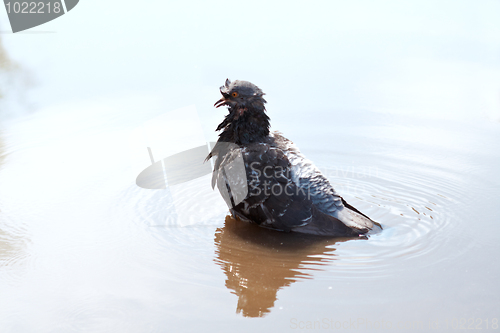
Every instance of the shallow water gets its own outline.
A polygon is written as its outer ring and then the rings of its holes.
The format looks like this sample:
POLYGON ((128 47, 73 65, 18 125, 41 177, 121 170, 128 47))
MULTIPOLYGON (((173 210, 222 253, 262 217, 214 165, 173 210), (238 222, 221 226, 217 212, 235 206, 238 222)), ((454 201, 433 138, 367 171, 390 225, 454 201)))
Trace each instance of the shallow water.
MULTIPOLYGON (((164 37, 179 47, 182 38, 156 29, 146 16, 137 20, 147 26, 123 33, 98 26, 79 28, 89 7, 79 6, 58 33, 31 35, 0 35, 6 49, 0 56, 20 62, 16 72, 0 66, 0 75, 11 77, 10 84, 0 83, 4 96, 0 103, 0 326, 1 332, 85 332, 244 331, 351 330, 439 331, 464 327, 495 329, 500 311, 498 241, 500 206, 500 123, 470 106, 484 95, 468 95, 469 100, 458 108, 451 100, 466 99, 455 90, 448 101, 429 94, 418 104, 411 95, 397 96, 394 106, 370 95, 381 86, 362 90, 366 82, 390 67, 376 49, 368 61, 376 73, 359 73, 357 60, 344 61, 340 68, 315 55, 329 50, 317 36, 307 42, 319 52, 294 54, 282 65, 282 50, 264 38, 273 53, 253 65, 239 67, 231 60, 226 71, 217 52, 200 57, 185 53, 171 55, 171 49, 158 48, 158 38, 164 37), (216 139, 214 131, 225 110, 212 108, 226 75, 246 75, 258 84, 267 87, 271 124, 299 146, 304 154, 320 168, 347 202, 383 225, 383 231, 365 239, 333 239, 275 232, 233 221, 219 193, 211 188, 209 175, 160 190, 137 187, 137 175, 155 161, 216 139), (309 65, 290 74, 291 64, 313 59, 326 65, 320 78, 309 65), (157 55, 144 61, 141 48, 130 48, 129 39, 157 55), (38 84, 27 89, 22 75, 34 75, 38 84), (313 101, 307 82, 321 86, 313 101), (38 45, 38 58, 21 51, 38 45), (423 112, 410 112, 399 105, 414 105, 423 112), (73 59, 86 59, 70 70, 73 59), (305 92, 297 94, 291 79, 305 92), (106 47, 100 58, 92 51, 106 47), (56 49, 60 52, 56 62, 51 59, 56 49), (367 96, 368 101, 360 102, 359 95, 367 96)), ((349 35, 360 44, 334 60, 372 46, 370 38, 347 31, 345 36, 335 37, 337 44, 350 45, 349 35)), ((396 94, 398 82, 412 81, 411 89, 419 86, 418 77, 399 73, 386 83, 396 94)), ((486 83, 499 66, 483 59, 478 81, 486 83)), ((439 49, 443 39, 428 35, 417 43, 421 48, 439 49)), ((197 34, 197 45, 206 52, 209 48, 197 34)), ((411 40, 393 47, 400 51, 416 41, 411 40)), ((209 20, 195 11, 195 20, 209 20)), ((309 28, 323 33, 322 25, 309 28)), ((469 45, 459 38, 452 43, 469 45)), ((428 62, 443 60, 440 54, 428 62)), ((441 85, 445 76, 435 75, 441 85)))
POLYGON ((175 215, 180 208, 173 205, 174 190, 148 190, 137 187, 126 141, 136 122, 135 117, 121 118, 115 114, 99 114, 100 124, 104 130, 113 122, 111 135, 89 123, 76 121, 71 127, 61 128, 55 120, 63 114, 56 112, 39 112, 33 115, 7 122, 2 131, 3 159, 0 175, 2 236, 1 271, 3 301, 1 308, 7 331, 60 330, 105 331, 111 327, 131 331, 150 326, 152 330, 195 328, 210 323, 229 327, 245 317, 264 317, 265 323, 249 322, 242 330, 269 324, 279 330, 298 328, 318 319, 324 327, 341 320, 426 324, 431 320, 447 321, 456 318, 496 318, 498 307, 498 262, 491 257, 498 251, 496 214, 500 213, 497 204, 500 182, 494 166, 499 166, 500 134, 497 123, 442 123, 430 120, 361 112, 337 120, 338 132, 318 135, 307 122, 301 131, 290 131, 305 154, 319 166, 346 200, 383 225, 384 231, 365 240, 342 240, 306 237, 269 231, 238 223, 226 216, 227 208, 217 192, 210 189, 210 175, 180 185, 190 210, 204 218, 185 224, 175 215), (428 137, 445 137, 433 142, 428 137), (351 116, 359 119, 354 126, 351 116))

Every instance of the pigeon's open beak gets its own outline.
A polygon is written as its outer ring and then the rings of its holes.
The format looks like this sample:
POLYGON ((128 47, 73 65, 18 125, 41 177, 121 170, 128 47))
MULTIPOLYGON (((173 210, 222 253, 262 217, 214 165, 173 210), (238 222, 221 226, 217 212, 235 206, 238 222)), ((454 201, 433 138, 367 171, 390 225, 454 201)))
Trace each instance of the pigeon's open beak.
POLYGON ((228 97, 230 96, 222 90, 225 87, 220 87, 220 92, 224 96, 213 105, 217 108, 224 105, 228 105, 226 104, 227 100, 227 96, 228 97))
POLYGON ((226 99, 227 98, 223 97, 215 103, 214 106, 217 108, 221 106, 226 105, 226 99))

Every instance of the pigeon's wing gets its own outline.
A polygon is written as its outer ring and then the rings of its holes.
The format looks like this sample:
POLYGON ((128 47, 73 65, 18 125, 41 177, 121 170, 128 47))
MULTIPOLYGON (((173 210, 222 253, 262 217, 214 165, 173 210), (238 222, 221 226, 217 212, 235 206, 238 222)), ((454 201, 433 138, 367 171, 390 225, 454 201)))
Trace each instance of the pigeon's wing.
POLYGON ((347 203, 334 189, 328 180, 312 162, 305 158, 296 146, 289 140, 285 138, 278 132, 274 132, 273 135, 275 144, 283 150, 291 165, 291 180, 300 188, 307 193, 315 208, 321 212, 337 219, 349 227, 365 232, 373 228, 373 221, 369 218, 347 203))
POLYGON ((310 162, 300 152, 291 142, 281 137, 274 136, 266 143, 251 144, 243 147, 232 144, 218 143, 209 157, 216 156, 215 165, 212 182, 217 184, 219 190, 234 216, 247 221, 256 223, 264 227, 286 231, 295 231, 321 235, 352 236, 369 231, 373 226, 373 221, 345 202, 335 191, 323 174, 310 162))
POLYGON ((307 194, 299 188, 291 179, 291 164, 282 150, 267 143, 258 143, 235 149, 227 153, 222 158, 216 178, 218 187, 223 197, 227 191, 227 197, 226 202, 230 208, 232 213, 243 220, 254 222, 264 227, 285 231, 289 231, 293 228, 306 225, 312 218, 312 202, 307 198, 307 194))

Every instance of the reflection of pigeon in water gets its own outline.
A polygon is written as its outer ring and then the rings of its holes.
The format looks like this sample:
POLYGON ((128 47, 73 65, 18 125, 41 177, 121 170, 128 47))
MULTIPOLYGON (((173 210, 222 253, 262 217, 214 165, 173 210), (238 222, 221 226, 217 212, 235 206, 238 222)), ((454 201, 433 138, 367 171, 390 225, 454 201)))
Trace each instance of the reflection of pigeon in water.
POLYGON ((254 225, 237 221, 227 216, 224 227, 217 229, 215 233, 216 258, 214 260, 222 269, 226 277, 225 286, 238 297, 237 312, 246 317, 262 317, 271 312, 277 298, 278 291, 298 281, 314 278, 315 273, 324 269, 337 259, 333 245, 346 239, 334 238, 336 239, 300 234, 286 234, 270 230, 264 230, 254 225))
POLYGON ((376 223, 353 207, 337 194, 325 176, 308 160, 303 156, 295 145, 278 132, 271 133, 269 119, 265 111, 265 101, 262 90, 250 82, 226 80, 225 85, 220 88, 223 97, 215 103, 216 107, 227 105, 229 112, 216 130, 222 130, 217 143, 206 159, 216 156, 212 186, 217 182, 219 190, 226 201, 233 216, 241 220, 255 223, 263 227, 279 230, 331 236, 358 236, 366 233, 372 229, 376 223), (237 172, 238 160, 243 167, 237 172))

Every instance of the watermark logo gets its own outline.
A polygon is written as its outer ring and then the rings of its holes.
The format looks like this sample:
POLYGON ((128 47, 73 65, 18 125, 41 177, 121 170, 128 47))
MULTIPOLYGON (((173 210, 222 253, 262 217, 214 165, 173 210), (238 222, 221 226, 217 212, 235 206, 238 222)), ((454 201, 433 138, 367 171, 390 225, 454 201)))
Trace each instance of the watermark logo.
POLYGON ((14 33, 26 30, 53 20, 63 15, 73 9, 78 4, 79 0, 56 0, 34 1, 30 1, 4 0, 4 3, 12 30, 14 33))
MULTIPOLYGON (((150 212, 155 210, 159 212, 157 217, 149 221, 152 227, 183 227, 212 225, 220 220, 220 215, 226 213, 227 209, 221 201, 219 191, 214 191, 210 185, 210 178, 205 176, 212 174, 214 165, 214 159, 206 161, 208 155, 215 145, 204 133, 214 132, 212 126, 207 126, 194 105, 162 113, 137 126, 131 133, 130 145, 133 167, 135 171, 135 184, 143 191, 144 195, 150 197, 150 212)), ((229 167, 223 168, 227 176, 237 178, 245 175, 242 159, 229 167)), ((241 187, 237 186, 231 191, 233 196, 241 187)), ((229 194, 223 195, 224 200, 228 198, 229 194)))
MULTIPOLYGON (((216 145, 216 142, 206 142, 205 144, 192 147, 193 143, 200 142, 201 137, 189 143, 188 137, 194 140, 202 131, 195 106, 179 109, 159 116, 147 122, 142 128, 142 134, 151 145, 146 147, 151 164, 142 170, 136 178, 136 185, 144 189, 166 189, 195 180, 206 175, 211 174, 214 169, 213 160, 206 158, 216 145), (168 143, 189 148, 158 160, 154 159, 156 154, 153 149, 161 151, 168 143), (167 130, 170 124, 186 118, 190 122, 189 126, 178 126, 182 133, 167 130)), ((224 164, 214 170, 216 179, 224 178, 228 183, 229 188, 225 186, 220 186, 221 195, 229 206, 235 206, 244 200, 249 192, 247 181, 245 164, 241 153, 236 144, 224 142, 218 142, 216 148, 217 154, 221 158, 228 152, 232 152, 224 164)))
POLYGON ((164 158, 160 160, 156 161, 151 147, 146 147, 151 161, 151 165, 147 167, 137 176, 136 181, 137 186, 146 189, 167 189, 167 184, 171 186, 181 184, 199 178, 212 172, 210 163, 204 163, 205 158, 209 153, 209 145, 201 145, 164 158))

